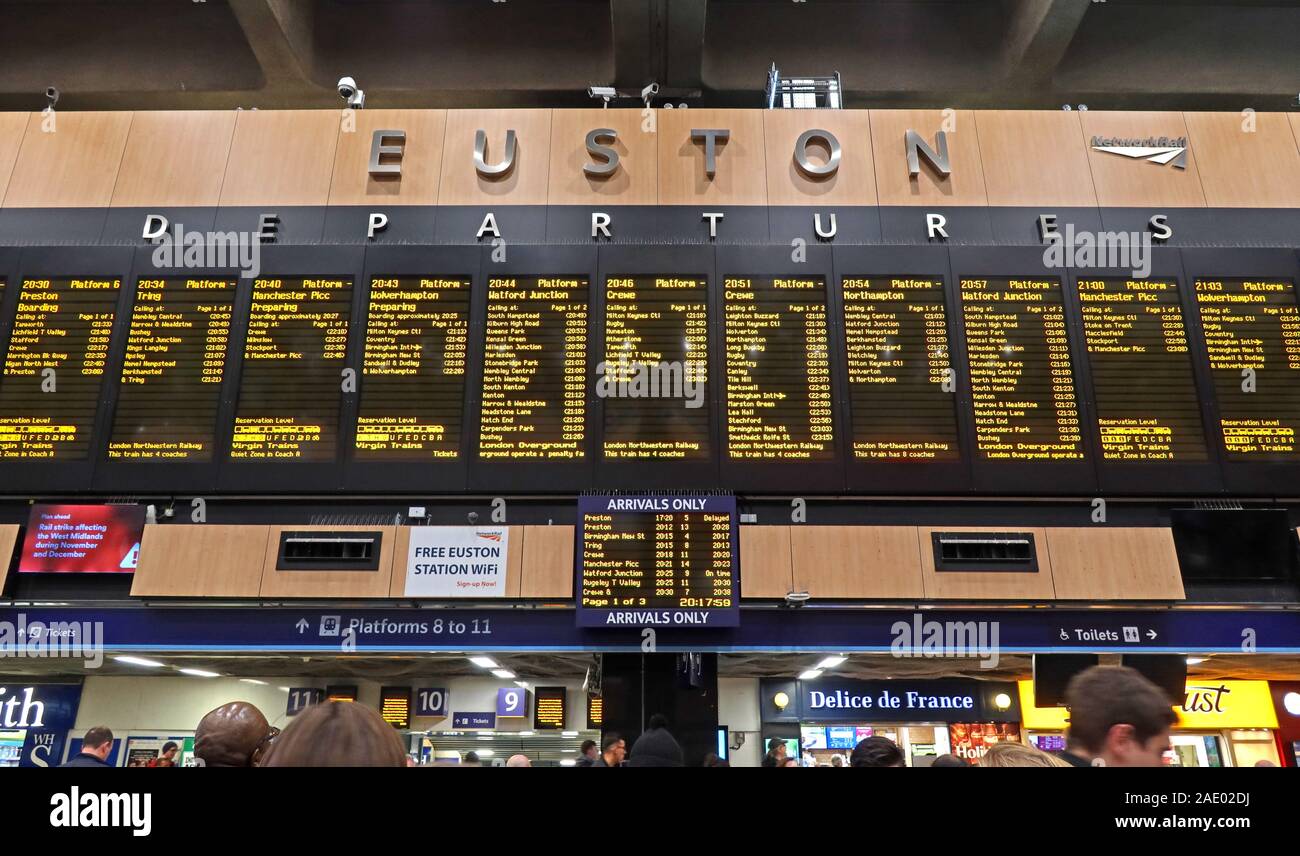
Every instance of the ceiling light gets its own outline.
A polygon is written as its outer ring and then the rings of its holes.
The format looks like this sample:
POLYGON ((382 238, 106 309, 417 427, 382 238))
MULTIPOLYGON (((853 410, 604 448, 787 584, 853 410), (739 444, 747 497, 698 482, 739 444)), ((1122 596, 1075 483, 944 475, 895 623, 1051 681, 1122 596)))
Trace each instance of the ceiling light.
POLYGON ((560 761, 560 765, 566 767, 571 767, 576 765, 576 759, 564 759, 560 761))
POLYGON ((480 758, 485 757, 491 757, 495 754, 494 750, 488 750, 476 750, 476 754, 478 754, 480 758))
POLYGON ((495 669, 499 667, 497 662, 490 657, 484 656, 475 656, 468 658, 471 663, 481 668, 488 669, 495 669))
POLYGON ((578 736, 579 732, 575 731, 563 731, 562 736, 567 738, 574 737, 578 736))
POLYGON ((1187 657, 1186 660, 1186 664, 1190 666, 1197 665, 1205 662, 1207 658, 1195 657, 1187 657))
POLYGON ((529 688, 529 682, 521 680, 517 680, 513 682, 518 686, 525 689, 529 688))
POLYGON ((803 672, 798 676, 800 680, 812 680, 821 676, 824 670, 820 669, 811 669, 803 672))
POLYGON ((239 681, 252 684, 259 685, 267 685, 267 682, 256 679, 243 678, 239 681))
POLYGON ((163 663, 147 659, 129 656, 115 656, 114 660, 120 662, 150 668, 163 667, 163 663))
POLYGON ((498 678, 504 680, 510 680, 516 678, 516 673, 506 669, 493 669, 491 673, 498 678))
POLYGON ((530 730, 528 731, 524 731, 518 732, 519 736, 523 737, 524 736, 534 736, 535 732, 530 730))
POLYGON ((834 668, 843 663, 847 658, 842 655, 832 655, 824 658, 815 668, 819 670, 834 668))
POLYGON ((177 670, 184 674, 199 677, 212 678, 221 676, 217 673, 198 669, 186 668, 181 668, 177 670))

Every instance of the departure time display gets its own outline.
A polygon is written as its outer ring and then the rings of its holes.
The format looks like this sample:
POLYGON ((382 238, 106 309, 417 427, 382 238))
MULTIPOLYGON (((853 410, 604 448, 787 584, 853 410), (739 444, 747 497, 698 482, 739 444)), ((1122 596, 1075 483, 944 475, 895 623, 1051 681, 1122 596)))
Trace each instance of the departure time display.
POLYGON ((826 289, 824 277, 726 277, 724 287, 727 455, 734 461, 823 461, 835 458, 826 289))
POLYGON ((232 311, 237 285, 236 279, 178 278, 142 279, 138 282, 130 322, 116 408, 107 454, 113 460, 157 460, 207 462, 212 461, 217 416, 230 339, 232 311))
POLYGON ((120 278, 66 277, 47 279, 23 279, 18 296, 18 303, 0 382, 0 460, 83 460, 88 457, 121 285, 120 278))
POLYGON ((580 276, 489 278, 479 437, 479 458, 486 460, 579 460, 585 458, 589 278, 580 276))
POLYGON ((1062 461, 1083 459, 1084 455, 1077 396, 1065 322, 1060 281, 1054 277, 963 278, 960 283, 978 454, 986 460, 1062 461))
POLYGON ((953 375, 947 329, 944 284, 941 277, 882 276, 874 277, 849 277, 842 279, 843 305, 854 459, 868 461, 956 461, 959 457, 953 375))
POLYGON ((286 278, 255 279, 230 456, 236 460, 331 461, 336 458, 353 283, 350 277, 286 278))
POLYGON ((1120 462, 1205 462, 1208 457, 1177 280, 1171 279, 1134 279, 1112 277, 1081 280, 1077 283, 1093 385, 1103 459, 1120 462))
POLYGON ((1228 458, 1240 461, 1300 460, 1297 432, 1300 428, 1300 311, 1297 307, 1294 282, 1283 279, 1220 278, 1195 280, 1195 291, 1219 408, 1220 428, 1228 458))
POLYGON ((359 408, 355 444, 357 460, 420 461, 434 459, 455 459, 460 455, 467 356, 471 281, 469 277, 379 277, 372 279, 366 319, 359 408))
POLYGON ((598 391, 604 402, 604 429, 603 452, 605 459, 698 460, 709 458, 708 357, 709 352, 707 278, 703 276, 637 276, 607 278, 605 300, 605 349, 603 362, 597 367, 598 391))
POLYGON ((578 626, 735 626, 738 622, 736 507, 734 496, 579 496, 579 523, 577 551, 579 603, 578 626))

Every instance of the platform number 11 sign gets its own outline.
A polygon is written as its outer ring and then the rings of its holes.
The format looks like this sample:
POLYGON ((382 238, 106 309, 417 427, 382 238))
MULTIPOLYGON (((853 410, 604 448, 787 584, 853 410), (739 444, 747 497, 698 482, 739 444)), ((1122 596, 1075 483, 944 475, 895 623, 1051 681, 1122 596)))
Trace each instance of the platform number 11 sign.
POLYGON ((324 689, 320 688, 298 687, 289 689, 286 712, 286 716, 295 716, 309 706, 324 701, 324 689))

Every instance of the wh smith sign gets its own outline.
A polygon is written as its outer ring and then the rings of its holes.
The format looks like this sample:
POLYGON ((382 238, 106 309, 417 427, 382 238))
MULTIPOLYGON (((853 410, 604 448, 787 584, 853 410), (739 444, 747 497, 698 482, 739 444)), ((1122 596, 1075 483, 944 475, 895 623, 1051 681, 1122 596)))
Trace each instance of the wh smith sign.
POLYGON ((61 763, 67 734, 74 726, 81 693, 81 684, 39 684, 23 686, 10 684, 0 688, 0 722, 5 728, 25 732, 18 767, 44 767, 57 766, 61 763))

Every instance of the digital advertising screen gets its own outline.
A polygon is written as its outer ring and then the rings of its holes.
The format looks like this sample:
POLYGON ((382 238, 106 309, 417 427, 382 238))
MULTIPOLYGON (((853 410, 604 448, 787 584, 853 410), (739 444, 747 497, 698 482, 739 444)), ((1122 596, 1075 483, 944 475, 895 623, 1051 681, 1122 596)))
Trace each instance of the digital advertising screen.
POLYGON ((18 569, 20 573, 133 573, 137 566, 145 521, 145 507, 137 505, 68 505, 38 504, 32 506, 26 531, 18 569))
POLYGON ((625 496, 579 496, 576 553, 579 627, 697 627, 734 626, 739 623, 738 550, 736 502, 733 496, 631 495, 625 496))

